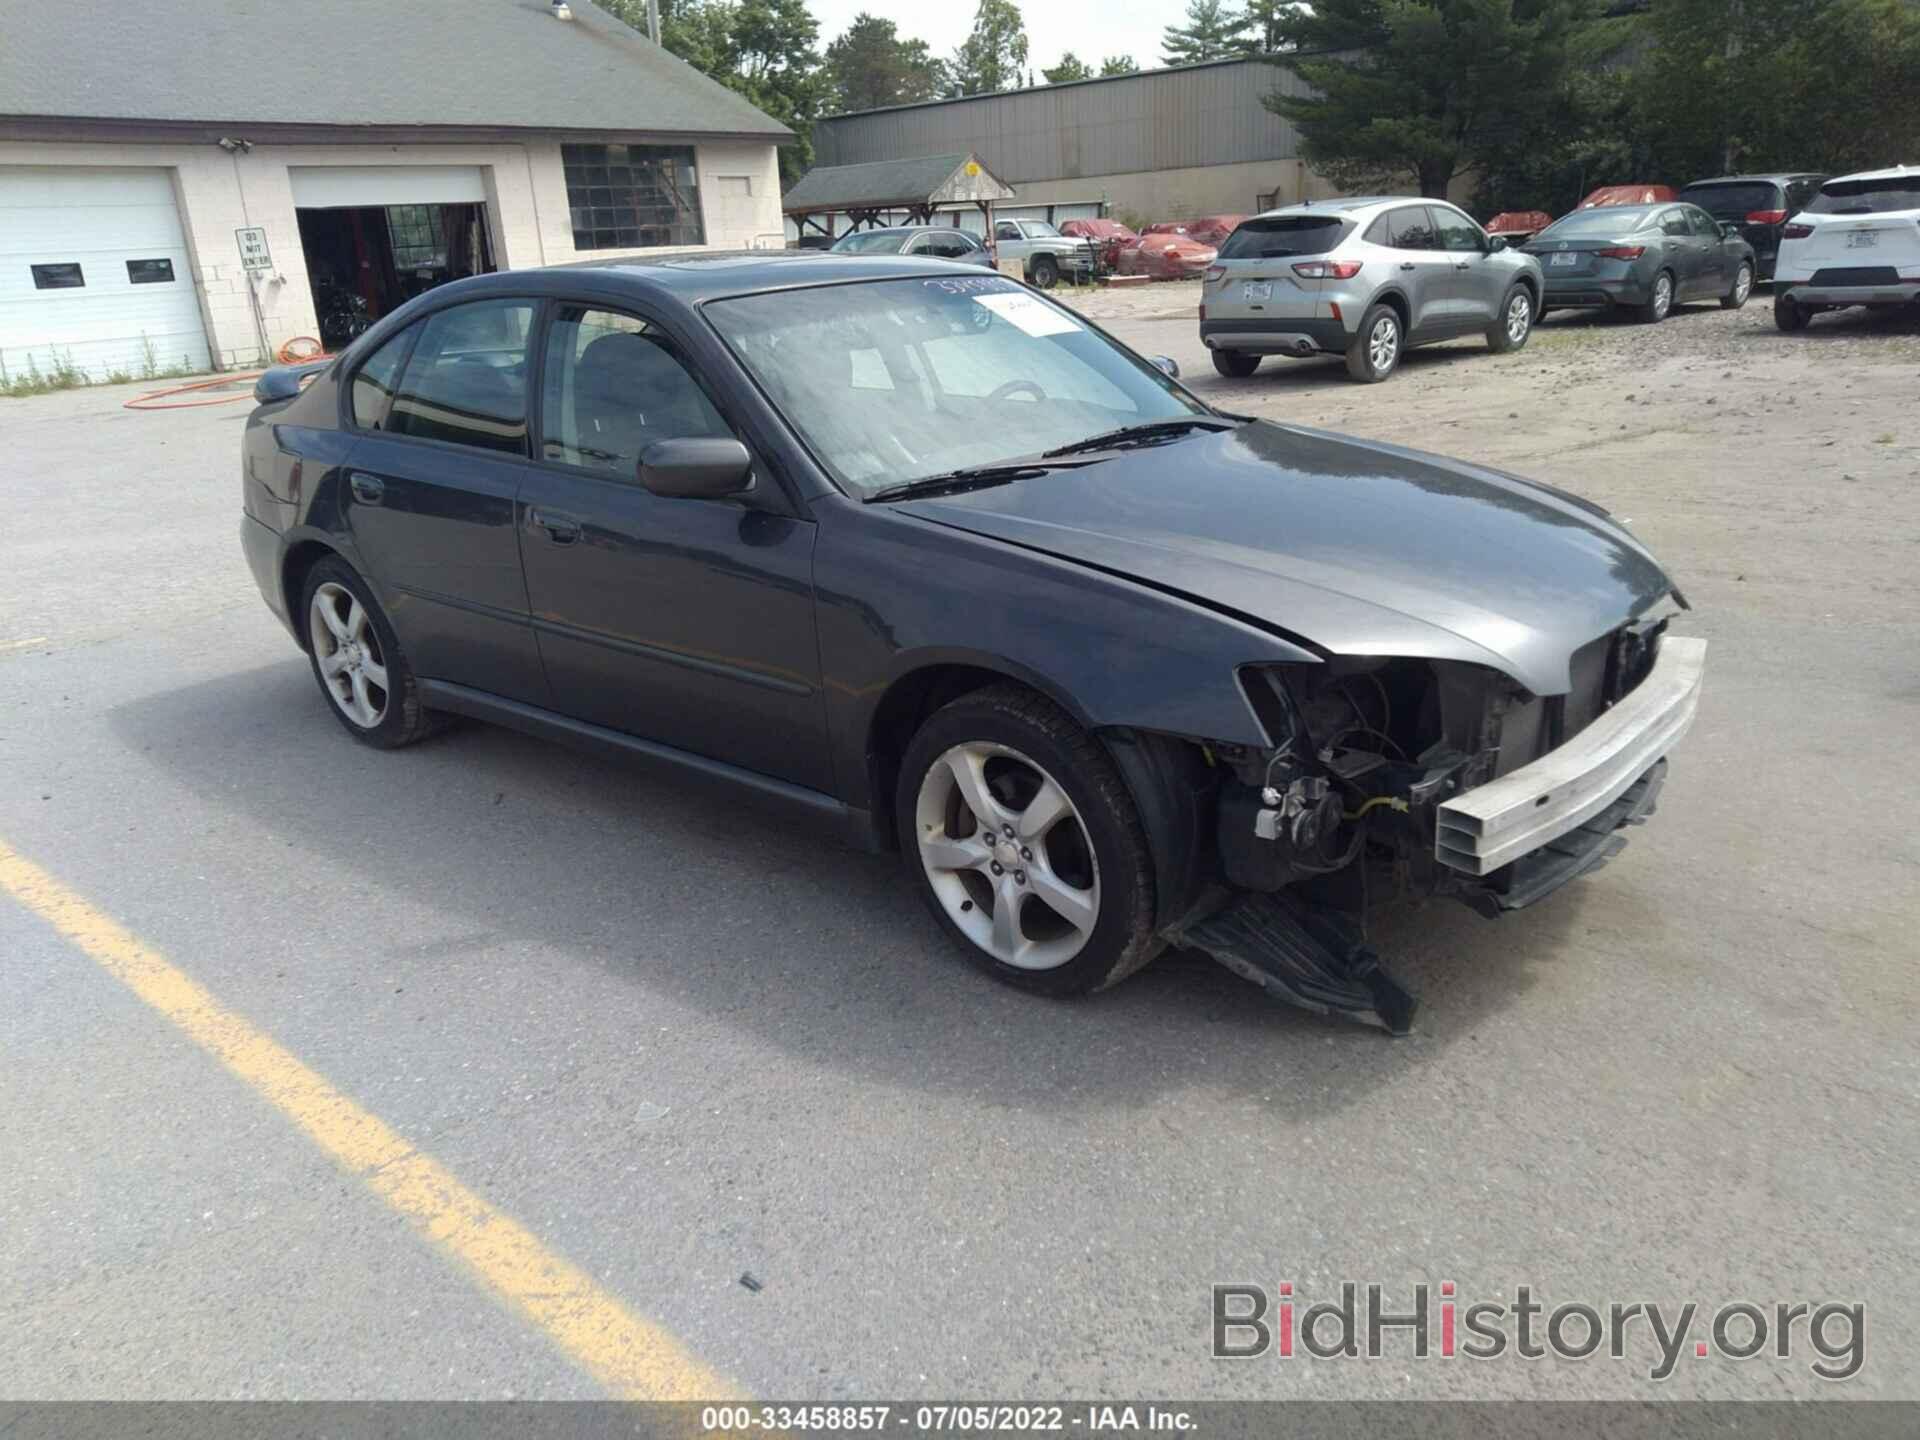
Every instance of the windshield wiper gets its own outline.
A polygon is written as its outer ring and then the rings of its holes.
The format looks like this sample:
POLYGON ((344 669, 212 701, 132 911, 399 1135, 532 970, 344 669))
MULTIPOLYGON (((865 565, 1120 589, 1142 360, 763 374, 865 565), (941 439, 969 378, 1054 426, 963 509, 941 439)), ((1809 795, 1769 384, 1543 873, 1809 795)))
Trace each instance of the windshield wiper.
POLYGON ((1174 438, 1201 429, 1217 432, 1234 428, 1233 422, 1210 416, 1142 422, 1099 433, 1043 452, 1044 457, 1057 457, 1151 442, 1159 439, 1174 438))
POLYGON ((991 465, 968 467, 883 487, 865 497, 868 503, 962 492, 1039 476, 1061 467, 1042 458, 991 465))

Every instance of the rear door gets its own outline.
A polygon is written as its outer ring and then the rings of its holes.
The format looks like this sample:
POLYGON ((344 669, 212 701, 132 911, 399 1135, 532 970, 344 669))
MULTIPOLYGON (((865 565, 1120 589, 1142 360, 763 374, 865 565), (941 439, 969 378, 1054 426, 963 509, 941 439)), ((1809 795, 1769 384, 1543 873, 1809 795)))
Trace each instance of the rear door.
POLYGON ((520 525, 532 621, 558 710, 571 716, 822 791, 830 788, 811 578, 815 525, 792 512, 771 472, 757 465, 755 497, 706 500, 658 497, 638 483, 638 459, 648 444, 673 437, 737 435, 753 449, 752 439, 722 411, 716 390, 702 382, 680 341, 653 316, 583 303, 556 303, 542 350, 540 457, 521 490, 520 525))
POLYGON ((387 342, 352 374, 348 398, 356 439, 348 457, 348 483, 340 498, 342 518, 418 673, 531 703, 545 703, 547 686, 531 632, 515 522, 515 497, 528 467, 527 348, 538 306, 531 298, 501 298, 468 302, 437 311, 387 342))
POLYGON ((1328 255, 1352 228, 1351 221, 1338 213, 1258 216, 1243 223, 1223 244, 1203 286, 1202 302, 1209 318, 1254 319, 1307 319, 1315 317, 1322 281, 1300 276, 1293 266, 1328 255))
POLYGON ((1816 283, 1843 285, 1894 284, 1904 277, 1920 276, 1920 170, 1902 175, 1828 181, 1799 219, 1813 228, 1796 257, 1795 271, 1807 271, 1816 283))
POLYGON ((1409 205, 1392 209, 1371 223, 1365 237, 1391 251, 1389 275, 1407 297, 1409 305, 1409 340, 1446 332, 1457 323, 1453 294, 1453 257, 1441 248, 1438 231, 1427 205, 1409 205))

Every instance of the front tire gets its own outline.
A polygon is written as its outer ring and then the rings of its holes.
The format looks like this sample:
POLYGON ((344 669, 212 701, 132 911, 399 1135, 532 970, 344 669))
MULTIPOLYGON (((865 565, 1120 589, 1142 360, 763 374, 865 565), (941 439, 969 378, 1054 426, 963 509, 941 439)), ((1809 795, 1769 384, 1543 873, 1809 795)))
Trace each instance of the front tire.
POLYGON ((1398 313, 1388 304, 1376 304, 1365 313, 1359 330, 1346 352, 1347 371, 1353 379, 1366 383, 1378 383, 1387 379, 1397 368, 1403 348, 1404 337, 1398 313))
POLYGON ((1049 290, 1055 287, 1059 279, 1059 270, 1057 261, 1051 255, 1042 255, 1035 258, 1031 267, 1033 284, 1039 289, 1049 290))
POLYGON ((336 556, 316 563, 306 579, 300 609, 312 671, 333 715, 355 739, 379 749, 396 749, 423 739, 439 727, 438 718, 421 704, 417 680, 390 624, 362 577, 336 556))
POLYGON ((1784 333, 1794 333, 1806 329, 1810 319, 1810 311, 1793 300, 1789 295, 1779 294, 1774 297, 1774 316, 1777 328, 1784 333))
POLYGON ((1531 293, 1524 285, 1516 284, 1508 292, 1496 317, 1495 323, 1487 332, 1488 347, 1494 353, 1509 353, 1525 346, 1535 322, 1534 303, 1531 293))
POLYGON ((1740 310, 1750 296, 1754 281, 1754 269, 1749 263, 1742 262, 1737 271, 1732 286, 1727 294, 1721 298, 1720 304, 1724 310, 1740 310))
POLYGON ((895 800, 896 833, 914 883, 943 926, 979 969, 1012 986, 1055 997, 1084 994, 1110 985, 1147 963, 1159 949, 1152 932, 1155 897, 1150 852, 1131 796, 1107 752, 1051 701, 1010 683, 974 692, 937 711, 917 732, 903 759, 895 800))
POLYGON ((1211 353, 1214 366, 1221 376, 1237 379, 1250 378, 1261 362, 1261 356, 1235 351, 1215 349, 1211 353))
POLYGON ((1671 310, 1674 297, 1674 280, 1670 272, 1662 270, 1656 276, 1647 300, 1635 309, 1636 318, 1645 323, 1657 323, 1665 319, 1671 310))

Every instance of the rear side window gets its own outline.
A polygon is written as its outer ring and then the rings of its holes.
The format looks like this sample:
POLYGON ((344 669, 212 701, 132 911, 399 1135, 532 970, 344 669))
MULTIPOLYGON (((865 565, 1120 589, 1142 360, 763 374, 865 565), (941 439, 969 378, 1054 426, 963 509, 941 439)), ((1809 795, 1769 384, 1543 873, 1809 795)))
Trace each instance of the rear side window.
POLYGON ((386 427, 390 432, 508 454, 525 455, 527 435, 527 343, 535 307, 530 300, 495 300, 456 306, 427 318, 394 398, 386 427))
POLYGON ((1338 244, 1348 228, 1347 222, 1336 216, 1299 215, 1249 219, 1236 228, 1219 249, 1220 259, 1260 259, 1324 254, 1338 244))
POLYGON ((1719 220, 1742 221, 1748 213, 1786 208, 1786 200, 1782 188, 1777 184, 1762 182, 1747 182, 1736 184, 1714 184, 1693 186, 1681 191, 1680 200, 1700 207, 1719 220))
POLYGON ((375 430, 384 429, 402 365, 420 327, 416 325, 408 328, 385 343, 356 372, 350 386, 353 423, 361 429, 375 430))
POLYGON ((1920 209, 1920 174, 1869 179, 1828 181, 1807 208, 1810 213, 1846 215, 1920 209))
POLYGON ((1397 250, 1433 250, 1439 248, 1438 238, 1427 208, 1422 205, 1393 210, 1385 218, 1385 239, 1378 240, 1375 233, 1379 227, 1377 223, 1368 236, 1397 250))

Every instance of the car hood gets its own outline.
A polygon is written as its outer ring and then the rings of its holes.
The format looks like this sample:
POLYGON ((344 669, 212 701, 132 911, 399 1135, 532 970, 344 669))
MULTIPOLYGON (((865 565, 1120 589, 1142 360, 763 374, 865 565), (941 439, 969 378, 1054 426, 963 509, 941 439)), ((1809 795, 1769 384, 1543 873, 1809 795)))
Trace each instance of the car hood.
POLYGON ((1335 654, 1460 660, 1495 667, 1541 696, 1566 692, 1571 654, 1582 645, 1679 597, 1657 561, 1599 508, 1545 485, 1420 452, 1304 428, 1257 422, 1117 455, 1100 463, 952 496, 903 502, 898 508, 920 519, 1012 543, 1132 579, 1230 613, 1335 654))

